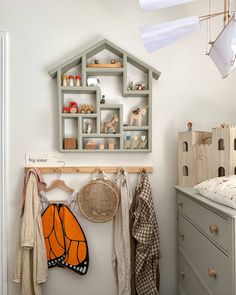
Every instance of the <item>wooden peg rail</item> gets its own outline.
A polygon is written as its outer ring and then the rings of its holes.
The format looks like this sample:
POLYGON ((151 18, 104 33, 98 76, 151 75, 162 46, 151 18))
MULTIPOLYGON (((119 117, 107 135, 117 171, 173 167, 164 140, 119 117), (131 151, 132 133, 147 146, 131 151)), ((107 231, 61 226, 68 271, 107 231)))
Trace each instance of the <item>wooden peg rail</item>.
MULTIPOLYGON (((106 173, 117 173, 120 168, 122 168, 129 173, 140 173, 141 171, 145 171, 148 173, 152 173, 153 171, 153 167, 151 166, 123 166, 125 167, 119 166, 88 166, 72 167, 68 167, 64 166, 62 167, 37 167, 41 172, 42 173, 46 174, 61 173, 95 173, 100 170, 106 173)), ((27 172, 30 168, 34 168, 32 167, 25 167, 25 172, 27 172)))

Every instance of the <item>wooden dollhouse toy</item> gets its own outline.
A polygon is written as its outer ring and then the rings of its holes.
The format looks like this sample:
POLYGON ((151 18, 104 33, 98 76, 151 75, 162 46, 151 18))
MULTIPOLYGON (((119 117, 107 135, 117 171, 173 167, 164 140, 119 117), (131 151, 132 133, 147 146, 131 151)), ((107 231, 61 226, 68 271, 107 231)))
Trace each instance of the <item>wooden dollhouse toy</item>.
POLYGON ((178 179, 179 185, 188 186, 193 186, 207 179, 217 177, 228 175, 236 174, 236 127, 226 124, 212 129, 212 132, 198 131, 192 131, 180 132, 178 138, 178 179))
MULTIPOLYGON (((153 79, 158 80, 160 72, 109 41, 104 39, 86 50, 59 64, 48 73, 57 81, 57 103, 59 134, 59 152, 151 152, 152 146, 152 91, 153 79), (119 93, 113 95, 119 97, 118 103, 116 98, 106 96, 106 100, 101 96, 107 93, 101 93, 101 81, 107 77, 112 78, 117 83, 121 83, 120 87, 113 87, 115 92, 120 89, 119 93), (125 140, 127 136, 131 138, 140 138, 141 135, 146 137, 146 144, 141 147, 135 143, 130 146, 125 144, 125 140), (77 103, 79 110, 74 112, 63 112, 64 107, 68 106, 71 100, 77 103), (138 88, 129 89, 129 78, 134 75, 136 81, 141 81, 138 88), (75 148, 69 148, 70 145, 65 145, 65 138, 75 138, 77 143, 75 148), (84 129, 84 124, 87 120, 91 120, 93 125, 92 132, 87 132, 84 129), (132 111, 137 109, 141 110, 139 114, 132 113, 132 111), (128 120, 130 124, 125 124, 128 120), (106 126, 104 131, 104 121, 106 126)), ((109 83, 107 87, 111 87, 109 83)))

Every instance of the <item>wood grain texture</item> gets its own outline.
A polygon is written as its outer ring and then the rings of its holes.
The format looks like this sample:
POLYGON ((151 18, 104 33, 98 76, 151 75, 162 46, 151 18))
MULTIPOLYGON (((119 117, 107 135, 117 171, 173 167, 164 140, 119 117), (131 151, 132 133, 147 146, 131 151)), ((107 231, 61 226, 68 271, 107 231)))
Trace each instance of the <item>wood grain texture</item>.
MULTIPOLYGON (((41 172, 46 174, 59 173, 57 172, 64 173, 95 173, 100 170, 104 171, 106 173, 116 173, 118 172, 120 168, 122 168, 129 173, 140 173, 144 168, 148 174, 153 172, 153 167, 151 166, 78 166, 76 167, 38 167, 41 172)), ((25 167, 24 170, 26 173, 31 167, 25 167)))

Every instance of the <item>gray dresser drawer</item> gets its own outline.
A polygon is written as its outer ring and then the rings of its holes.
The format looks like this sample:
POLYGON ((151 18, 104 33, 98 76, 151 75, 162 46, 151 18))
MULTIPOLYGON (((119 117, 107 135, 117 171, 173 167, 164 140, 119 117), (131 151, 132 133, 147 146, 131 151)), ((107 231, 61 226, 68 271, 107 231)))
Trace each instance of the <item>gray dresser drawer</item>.
POLYGON ((179 282, 180 286, 179 290, 179 294, 194 295, 208 295, 210 294, 205 288, 196 276, 194 272, 183 256, 179 253, 179 282))
MULTIPOLYGON (((182 215, 178 214, 179 224, 179 247, 183 252, 197 271, 200 276, 206 285, 214 295, 224 295, 233 294, 232 276, 230 259, 217 247, 185 218, 182 215)), ((200 215, 199 210, 198 213, 200 215)))
POLYGON ((228 253, 230 248, 231 239, 230 238, 230 224, 228 220, 220 215, 210 210, 194 201, 190 198, 179 192, 178 193, 178 211, 185 215, 189 219, 198 227, 209 237, 213 240, 228 253))

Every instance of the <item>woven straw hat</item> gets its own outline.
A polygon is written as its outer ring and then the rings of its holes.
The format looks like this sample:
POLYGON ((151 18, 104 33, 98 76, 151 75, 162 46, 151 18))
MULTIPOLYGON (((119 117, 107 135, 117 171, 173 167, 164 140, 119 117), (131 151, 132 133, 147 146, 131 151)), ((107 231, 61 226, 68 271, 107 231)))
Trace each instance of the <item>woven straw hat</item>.
POLYGON ((119 205, 119 201, 120 197, 118 188, 112 181, 105 179, 96 179, 91 181, 83 187, 80 191, 78 195, 78 202, 81 213, 88 219, 91 221, 100 223, 109 221, 113 218, 117 211, 119 205))

